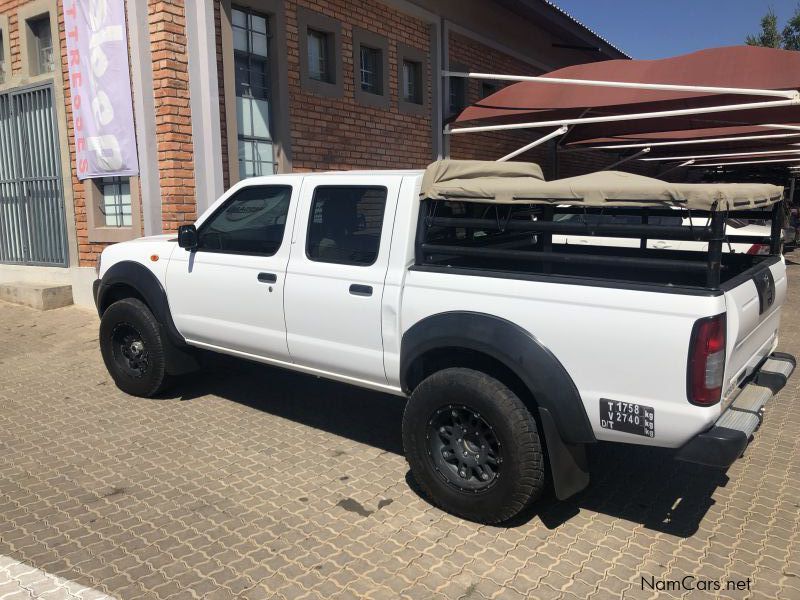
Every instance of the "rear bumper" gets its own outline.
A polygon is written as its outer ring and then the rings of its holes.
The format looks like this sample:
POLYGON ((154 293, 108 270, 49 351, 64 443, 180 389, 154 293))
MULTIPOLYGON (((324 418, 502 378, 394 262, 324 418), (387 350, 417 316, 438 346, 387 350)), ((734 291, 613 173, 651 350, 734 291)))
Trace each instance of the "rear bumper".
POLYGON ((761 425, 763 408, 785 385, 795 368, 797 362, 791 355, 776 352, 769 356, 727 409, 722 414, 710 429, 697 435, 686 443, 677 453, 676 459, 713 467, 727 468, 743 453, 755 431, 761 425))

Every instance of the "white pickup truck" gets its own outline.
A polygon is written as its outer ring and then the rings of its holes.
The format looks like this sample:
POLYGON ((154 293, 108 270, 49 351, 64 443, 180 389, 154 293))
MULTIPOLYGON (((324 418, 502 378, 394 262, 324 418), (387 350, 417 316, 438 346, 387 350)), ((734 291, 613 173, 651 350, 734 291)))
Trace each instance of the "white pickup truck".
POLYGON ((589 484, 585 449, 600 440, 674 448, 679 459, 725 468, 740 456, 761 421, 764 404, 783 386, 796 365, 792 356, 776 353, 780 312, 786 296, 786 270, 780 247, 780 188, 767 185, 677 185, 610 171, 546 183, 534 164, 439 161, 424 171, 378 171, 279 175, 247 179, 230 189, 192 225, 182 226, 177 235, 160 235, 110 246, 102 252, 95 289, 102 356, 113 379, 124 392, 144 397, 160 394, 172 376, 194 369, 194 348, 229 354, 408 398, 403 421, 403 444, 414 478, 434 503, 464 518, 490 523, 506 521, 536 499, 550 479, 559 498, 569 497, 589 484), (725 222, 736 211, 743 219, 773 219, 772 238, 748 241, 768 244, 769 254, 725 253, 725 222), (597 235, 639 239, 638 248, 554 244, 557 235, 597 235), (651 249, 647 238, 702 241, 707 252, 651 249), (639 221, 619 224, 590 219, 580 223, 557 218, 563 213, 638 215, 639 221), (649 217, 674 214, 675 206, 705 226, 665 225, 649 217))

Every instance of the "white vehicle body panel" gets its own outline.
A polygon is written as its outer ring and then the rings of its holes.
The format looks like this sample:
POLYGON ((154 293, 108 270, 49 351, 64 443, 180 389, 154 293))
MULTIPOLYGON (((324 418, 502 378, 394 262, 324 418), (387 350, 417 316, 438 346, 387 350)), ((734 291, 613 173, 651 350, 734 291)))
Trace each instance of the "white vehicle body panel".
POLYGON ((727 336, 725 384, 722 395, 726 396, 736 388, 740 380, 751 373, 761 361, 777 347, 780 319, 780 307, 785 303, 787 292, 787 284, 785 262, 782 261, 770 267, 775 286, 775 295, 772 306, 759 315, 759 300, 758 291, 753 281, 749 280, 725 292, 727 315, 727 336))
POLYGON ((122 243, 110 245, 104 249, 101 255, 100 266, 97 276, 102 277, 110 267, 121 261, 133 261, 141 264, 154 274, 164 288, 166 284, 166 273, 172 252, 178 247, 175 234, 161 234, 140 238, 122 243))

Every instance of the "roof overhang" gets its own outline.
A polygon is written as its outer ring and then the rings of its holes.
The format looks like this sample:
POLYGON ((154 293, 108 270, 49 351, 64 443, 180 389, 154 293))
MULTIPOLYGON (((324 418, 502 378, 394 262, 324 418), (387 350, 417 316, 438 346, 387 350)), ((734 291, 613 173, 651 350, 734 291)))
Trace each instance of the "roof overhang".
POLYGON ((631 59, 629 55, 595 32, 571 15, 548 0, 493 0, 498 4, 530 20, 544 24, 547 28, 566 40, 574 40, 576 50, 595 51, 599 60, 612 59, 631 59))

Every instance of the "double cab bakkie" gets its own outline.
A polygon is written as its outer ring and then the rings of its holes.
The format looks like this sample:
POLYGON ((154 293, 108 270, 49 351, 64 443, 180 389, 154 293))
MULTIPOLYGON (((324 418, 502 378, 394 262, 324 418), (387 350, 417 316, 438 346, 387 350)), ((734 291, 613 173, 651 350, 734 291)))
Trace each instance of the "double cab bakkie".
POLYGON ((765 405, 786 382, 796 361, 777 351, 780 311, 787 294, 786 269, 781 252, 782 188, 764 184, 676 184, 625 173, 603 172, 547 182, 536 164, 443 160, 418 171, 360 171, 266 176, 246 179, 230 189, 193 224, 180 227, 178 234, 153 236, 110 246, 102 252, 94 294, 101 319, 99 341, 103 359, 116 384, 126 393, 146 397, 162 394, 167 385, 197 366, 197 349, 228 354, 396 395, 406 401, 402 430, 404 450, 414 478, 431 501, 457 515, 487 524, 507 521, 536 499, 551 481, 559 498, 569 497, 590 483, 585 451, 600 441, 674 448, 677 458, 724 469, 740 456, 762 421, 765 405), (725 252, 727 219, 770 221, 768 233, 736 241, 766 247, 760 254, 725 252), (611 246, 558 243, 567 235, 627 238, 639 243, 611 246), (651 247, 652 239, 700 242, 703 252, 651 247), (560 215, 625 215, 625 219, 561 219, 560 215))

